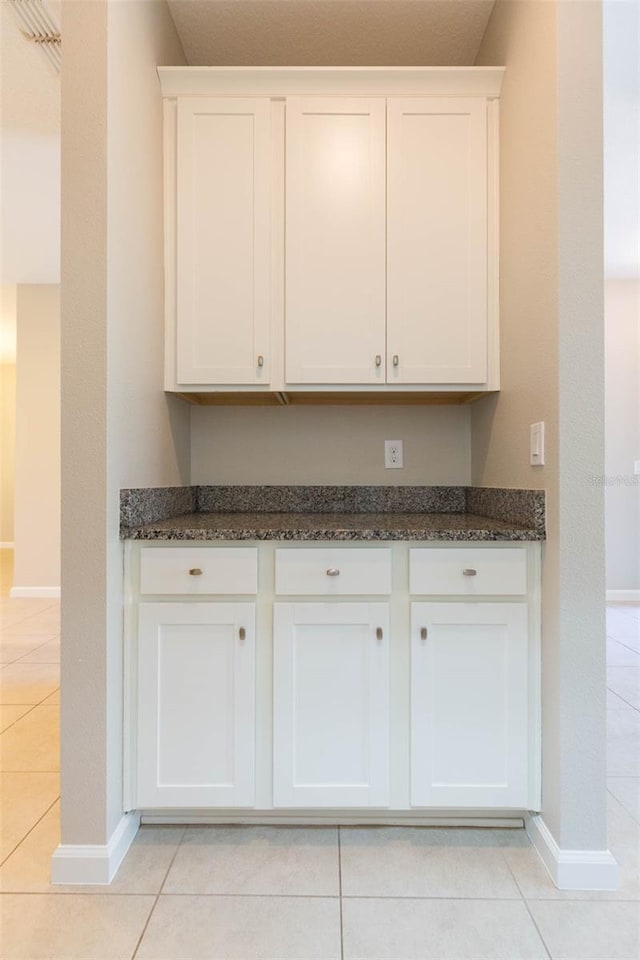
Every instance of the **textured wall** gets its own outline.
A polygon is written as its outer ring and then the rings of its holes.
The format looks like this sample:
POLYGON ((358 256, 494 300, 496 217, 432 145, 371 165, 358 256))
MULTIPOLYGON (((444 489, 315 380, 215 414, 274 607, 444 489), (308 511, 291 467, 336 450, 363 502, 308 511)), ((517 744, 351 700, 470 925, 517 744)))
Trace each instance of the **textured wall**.
POLYGON ((17 289, 17 351, 15 423, 16 437, 15 458, 15 534, 13 590, 18 591, 22 588, 60 587, 60 288, 56 285, 20 285, 17 289))
POLYGON ((64 843, 105 843, 122 814, 122 548, 118 538, 119 487, 176 484, 188 481, 188 409, 169 406, 162 391, 163 295, 162 184, 162 104, 155 66, 184 60, 166 4, 126 1, 93 3, 71 0, 64 5, 65 66, 63 72, 62 148, 63 231, 62 240, 63 306, 63 611, 62 644, 62 826, 64 843))
POLYGON ((604 634, 603 492, 590 479, 603 470, 603 332, 601 4, 497 0, 477 63, 507 65, 501 100, 501 287, 502 391, 497 399, 484 401, 472 411, 472 477, 475 484, 545 487, 547 491, 547 539, 543 573, 543 809, 545 821, 561 847, 578 849, 605 847, 604 634), (547 430, 547 462, 542 468, 528 466, 529 424, 544 419, 547 430))
POLYGON ((640 476, 633 475, 633 462, 640 459, 640 280, 608 280, 605 286, 606 378, 605 482, 607 589, 640 591, 640 476))
POLYGON ((202 484, 468 484, 470 476, 470 407, 347 407, 260 407, 192 408, 192 482, 202 484), (384 469, 384 439, 404 440, 404 469, 384 469))
POLYGON ((15 363, 1 363, 0 368, 0 543, 14 543, 14 464, 15 442, 15 397, 16 367, 15 363))

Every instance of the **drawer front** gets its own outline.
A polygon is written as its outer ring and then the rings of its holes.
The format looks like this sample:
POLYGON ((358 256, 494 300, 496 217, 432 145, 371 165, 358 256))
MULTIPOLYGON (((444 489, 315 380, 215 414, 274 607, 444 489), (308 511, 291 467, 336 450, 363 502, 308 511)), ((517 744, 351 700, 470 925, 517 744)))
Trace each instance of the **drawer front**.
POLYGON ((383 595, 391 593, 391 553, 388 549, 334 548, 314 548, 310 549, 276 549, 276 593, 287 595, 321 595, 332 596, 355 595, 383 595))
POLYGON ((203 595, 219 594, 223 595, 252 594, 257 593, 257 548, 189 548, 177 547, 165 549, 142 548, 140 560, 140 594, 203 595))
POLYGON ((410 590, 412 594, 477 596, 488 595, 524 595, 527 589, 526 564, 526 551, 521 548, 497 549, 477 549, 465 547, 452 549, 420 548, 410 550, 410 590))

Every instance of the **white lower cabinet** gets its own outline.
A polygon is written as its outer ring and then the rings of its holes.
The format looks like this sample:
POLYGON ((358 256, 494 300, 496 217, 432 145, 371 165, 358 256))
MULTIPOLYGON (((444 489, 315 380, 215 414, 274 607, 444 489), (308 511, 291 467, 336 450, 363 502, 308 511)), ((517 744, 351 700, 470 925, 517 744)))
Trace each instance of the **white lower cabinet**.
POLYGON ((450 603, 411 603, 411 806, 455 808, 464 807, 527 808, 529 790, 528 612, 526 603, 478 603, 465 601, 450 603))
POLYGON ((126 545, 127 593, 125 807, 149 812, 211 810, 210 817, 258 817, 294 818, 297 808, 311 817, 391 818, 438 816, 483 816, 482 811, 540 810, 540 549, 538 544, 297 544, 255 543, 249 546, 227 543, 126 545))
POLYGON ((274 614, 273 802, 275 807, 385 807, 389 803, 389 609, 386 603, 326 603, 275 603, 274 614))
POLYGON ((138 605, 137 802, 138 807, 207 807, 252 806, 254 802, 255 632, 255 603, 171 603, 151 602, 138 605))

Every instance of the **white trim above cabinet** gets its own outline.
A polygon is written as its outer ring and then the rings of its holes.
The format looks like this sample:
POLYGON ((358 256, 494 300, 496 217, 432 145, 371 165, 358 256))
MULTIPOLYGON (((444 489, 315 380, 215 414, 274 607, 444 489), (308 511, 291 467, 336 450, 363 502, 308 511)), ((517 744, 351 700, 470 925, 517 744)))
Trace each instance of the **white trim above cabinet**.
POLYGON ((233 402, 257 403, 356 402, 465 402, 499 388, 498 335, 498 101, 503 68, 158 68, 165 102, 165 389, 198 403, 233 402))

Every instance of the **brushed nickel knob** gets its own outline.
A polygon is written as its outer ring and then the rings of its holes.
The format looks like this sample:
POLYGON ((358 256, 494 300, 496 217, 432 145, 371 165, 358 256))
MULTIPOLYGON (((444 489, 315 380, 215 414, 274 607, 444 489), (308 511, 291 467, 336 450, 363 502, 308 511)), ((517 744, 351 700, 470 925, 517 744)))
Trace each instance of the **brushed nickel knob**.
POLYGON ((240 627, 239 630, 239 637, 240 641, 244 641, 246 637, 246 631, 244 627, 240 627))
POLYGON ((192 568, 188 571, 190 576, 201 576, 203 572, 201 568, 192 568))
POLYGON ((381 627, 377 627, 376 630, 376 639, 379 641, 383 639, 383 630, 381 627))
POLYGON ((328 577, 336 577, 340 575, 340 570, 337 568, 333 568, 333 567, 327 569, 326 574, 328 577))
POLYGON ((380 354, 377 354, 375 358, 375 366, 377 367, 381 367, 382 363, 382 358, 380 354))
POLYGON ((426 640, 428 635, 428 633, 427 628, 423 626, 420 630, 420 637, 422 640, 426 640))
POLYGON ((392 360, 393 366, 398 368, 399 364, 399 355, 395 354, 394 353, 392 360))
POLYGON ((257 363, 258 367, 263 367, 264 365, 264 356, 262 355, 258 355, 257 359, 257 363))
POLYGON ((465 568, 462 572, 465 577, 472 577, 477 575, 477 573, 476 569, 470 568, 465 568))

